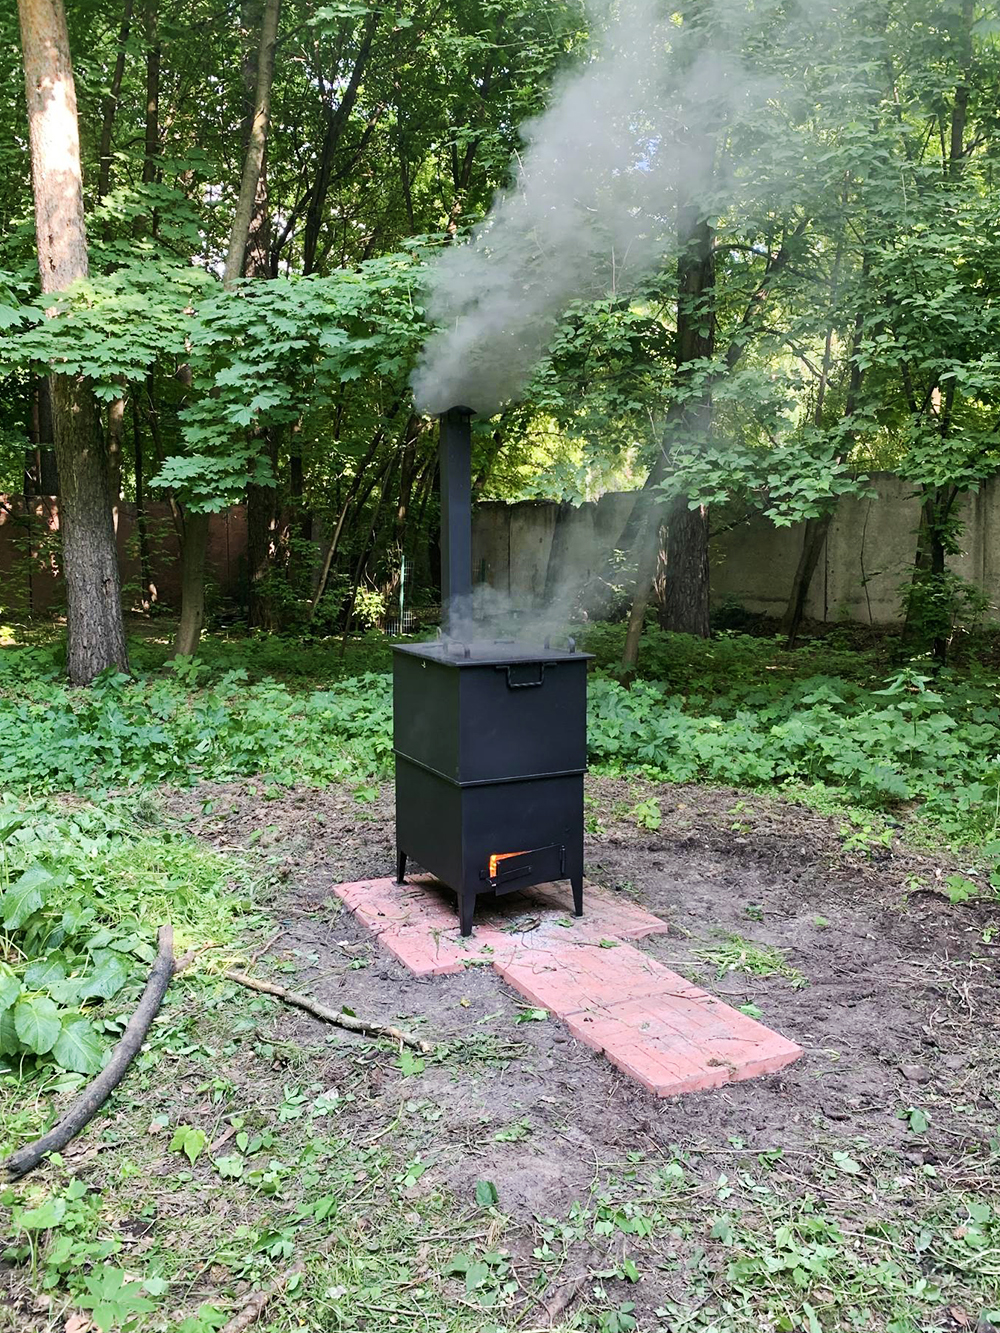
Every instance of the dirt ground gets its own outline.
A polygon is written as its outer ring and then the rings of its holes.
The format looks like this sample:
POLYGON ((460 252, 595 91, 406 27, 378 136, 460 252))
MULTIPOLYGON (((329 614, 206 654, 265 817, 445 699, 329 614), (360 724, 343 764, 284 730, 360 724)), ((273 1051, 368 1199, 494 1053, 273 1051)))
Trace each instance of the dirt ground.
MULTIPOLYGON (((219 849, 242 851, 251 843, 272 865, 276 887, 271 908, 283 933, 257 965, 262 975, 278 967, 284 984, 379 1021, 399 1020, 434 1042, 480 1036, 519 1059, 429 1063, 418 1078, 404 1078, 387 1064, 369 1064, 364 1094, 343 1110, 367 1136, 377 1137, 403 1115, 414 1147, 432 1163, 434 1185, 467 1199, 480 1179, 494 1181, 503 1210, 517 1221, 561 1217, 589 1190, 604 1164, 623 1162, 631 1152, 669 1157, 677 1144, 713 1180, 748 1156, 782 1148, 789 1191, 825 1198, 833 1189, 823 1154, 888 1150, 913 1169, 932 1166, 954 1183, 982 1186, 980 1164, 999 1123, 1000 913, 995 906, 952 905, 939 890, 945 876, 962 868, 943 856, 880 846, 845 851, 842 820, 779 800, 705 788, 655 787, 592 776, 588 781, 587 873, 592 880, 627 895, 669 922, 670 932, 639 947, 734 1005, 755 1004, 766 1024, 802 1045, 805 1057, 780 1074, 675 1100, 657 1101, 552 1022, 517 1022, 524 1002, 488 968, 428 980, 413 979, 330 895, 335 882, 392 873, 392 787, 370 804, 358 804, 345 789, 282 791, 251 783, 208 785, 166 797, 170 812, 219 849), (721 970, 716 953, 730 935, 782 950, 802 979, 721 970), (663 819, 656 831, 640 828, 629 814, 640 796, 657 798, 663 819), (916 1105, 928 1117, 929 1129, 915 1133, 906 1113, 916 1105), (494 1138, 523 1120, 523 1142, 494 1138)), ((639 1313, 679 1290, 680 1276, 666 1269, 644 1287, 639 1313)), ((287 1011, 278 1022, 290 1039, 315 1040, 315 1024, 287 1011)), ((315 1078, 335 1084, 355 1075, 332 1050, 315 1078)), ((861 1196, 850 1205, 877 1211, 884 1201, 861 1196)), ((905 1177, 894 1202, 907 1204, 905 1177)))

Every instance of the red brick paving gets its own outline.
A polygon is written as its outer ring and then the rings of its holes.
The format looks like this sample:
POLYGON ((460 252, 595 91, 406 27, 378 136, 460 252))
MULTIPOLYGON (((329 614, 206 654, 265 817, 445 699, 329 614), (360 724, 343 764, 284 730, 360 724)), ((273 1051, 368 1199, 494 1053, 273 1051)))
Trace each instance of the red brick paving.
POLYGON ((475 934, 464 941, 459 934, 453 895, 430 877, 414 877, 402 887, 389 878, 338 885, 334 891, 408 970, 422 977, 459 972, 469 963, 488 963, 533 1005, 546 1009, 562 1020, 573 1036, 605 1055, 615 1066, 660 1098, 708 1088, 780 1070, 803 1054, 797 1045, 730 1007, 652 959, 628 941, 667 931, 666 923, 620 896, 587 884, 584 918, 573 918, 569 886, 549 884, 478 907, 475 934))

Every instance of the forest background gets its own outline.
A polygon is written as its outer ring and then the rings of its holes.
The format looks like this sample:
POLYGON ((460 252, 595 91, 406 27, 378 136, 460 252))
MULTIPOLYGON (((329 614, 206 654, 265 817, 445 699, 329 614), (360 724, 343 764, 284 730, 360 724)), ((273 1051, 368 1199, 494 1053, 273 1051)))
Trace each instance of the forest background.
MULTIPOLYGON (((177 647, 194 652, 204 617, 204 514, 243 499, 248 507, 248 618, 251 628, 345 628, 395 596, 404 562, 417 600, 433 599, 436 582, 436 451, 432 419, 415 412, 408 382, 428 331, 425 310, 443 249, 459 245, 519 164, 525 126, 614 39, 617 7, 590 15, 578 4, 446 2, 436 5, 244 4, 238 12, 194 3, 172 11, 127 2, 73 4, 67 20, 79 113, 85 242, 65 293, 39 292, 28 137, 15 15, 6 17, 2 152, 0 492, 53 490, 61 408, 48 384, 77 382, 85 393, 92 454, 106 454, 107 495, 91 498, 85 543, 107 544, 106 502, 135 501, 144 580, 137 606, 153 607, 144 508, 150 496, 169 500, 184 554, 184 610, 177 647), (316 526, 334 540, 317 588, 316 526)), ((808 521, 784 629, 794 637, 837 497, 865 491, 867 470, 890 467, 911 483, 923 506, 906 614, 915 645, 943 655, 954 626, 982 617, 983 599, 948 572, 947 557, 962 545, 956 502, 997 468, 996 290, 1000 259, 993 176, 997 142, 997 16, 970 0, 764 9, 692 0, 665 23, 676 69, 716 51, 736 62, 745 96, 727 97, 711 82, 681 96, 673 123, 656 128, 688 166, 664 208, 657 260, 623 291, 579 286, 517 402, 476 425, 475 492, 480 498, 591 498, 606 488, 643 488, 647 496, 605 570, 619 616, 632 607, 626 663, 634 663, 651 589, 663 628, 707 635, 709 532, 760 511, 779 524, 808 521)), ((103 642, 78 678, 125 659, 120 632, 106 623, 91 637, 103 642)), ((61 490, 79 493, 66 447, 61 490)))

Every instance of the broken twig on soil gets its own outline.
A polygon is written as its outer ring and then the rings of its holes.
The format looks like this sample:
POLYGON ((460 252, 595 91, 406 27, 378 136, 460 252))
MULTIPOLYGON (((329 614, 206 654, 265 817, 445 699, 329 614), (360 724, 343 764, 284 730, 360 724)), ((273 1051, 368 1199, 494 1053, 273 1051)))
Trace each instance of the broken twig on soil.
POLYGON ((221 945, 211 942, 190 949, 173 963, 173 975, 177 976, 193 964, 205 953, 222 947, 221 945))
POLYGON ((255 1293, 233 1318, 222 1327, 219 1333, 242 1333, 260 1318, 269 1302, 283 1291, 293 1276, 305 1272, 304 1264, 299 1262, 275 1279, 267 1288, 255 1293))
POLYGON ((0 1177, 9 1180, 15 1179, 34 1169, 45 1156, 66 1146, 89 1122, 121 1081, 142 1044, 153 1020, 158 1012, 174 971, 173 926, 163 925, 158 930, 158 953, 150 971, 141 999, 107 1065, 92 1081, 47 1134, 19 1149, 0 1164, 0 1177))
POLYGON ((561 1320, 563 1315, 585 1289, 590 1278, 589 1272, 585 1270, 582 1274, 561 1283, 556 1289, 548 1301, 543 1304, 542 1308, 547 1318, 547 1327, 554 1328, 561 1320))
POLYGON ((304 995, 290 991, 279 985, 257 979, 233 970, 225 970, 222 975, 227 979, 254 990, 274 996, 288 1004, 301 1009, 324 1021, 351 1031, 370 1036, 384 1037, 410 1047, 423 1053, 428 1053, 433 1049, 432 1044, 396 1027, 362 1020, 352 1015, 335 1011, 304 995))
MULTIPOLYGON (((253 1293, 247 1301, 221 1329, 219 1333, 242 1333, 261 1317, 270 1301, 284 1291, 294 1277, 305 1273, 306 1265, 304 1260, 300 1260, 275 1278, 269 1286, 260 1291, 253 1293)), ((310 1256, 314 1258, 324 1255, 338 1240, 338 1233, 334 1232, 325 1239, 310 1256)))

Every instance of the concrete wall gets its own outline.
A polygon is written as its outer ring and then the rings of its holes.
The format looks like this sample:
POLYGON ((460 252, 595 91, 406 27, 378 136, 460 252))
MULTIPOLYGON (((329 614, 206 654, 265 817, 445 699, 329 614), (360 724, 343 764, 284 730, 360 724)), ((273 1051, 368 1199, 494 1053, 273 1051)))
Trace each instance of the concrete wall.
POLYGON ((616 549, 636 499, 635 493, 611 493, 594 502, 577 505, 530 501, 512 505, 499 502, 483 503, 475 509, 473 525, 473 561, 475 582, 486 584, 521 607, 535 607, 551 601, 569 588, 578 587, 603 571, 608 551, 616 549))
MULTIPOLYGON (((596 503, 573 506, 539 502, 481 505, 475 513, 473 539, 476 577, 506 595, 516 606, 537 607, 558 587, 585 584, 590 574, 602 570, 608 552, 618 547, 636 494, 608 494, 596 503)), ((900 588, 908 579, 914 559, 920 508, 913 486, 888 472, 871 476, 876 498, 846 497, 840 502, 810 590, 806 616, 819 621, 853 620, 877 625, 895 623, 901 616, 900 588)), ((711 556, 713 603, 735 602, 750 611, 779 617, 785 609, 802 545, 804 525, 776 529, 767 519, 756 517, 712 539, 711 556)), ((986 482, 979 494, 965 497, 958 514, 964 523, 961 553, 949 562, 955 572, 987 592, 994 615, 1000 617, 1000 475, 986 482)))
MULTIPOLYGON (((516 608, 528 610, 548 604, 585 585, 604 570, 608 553, 618 548, 637 494, 611 494, 580 506, 547 502, 487 503, 476 507, 473 528, 474 579, 493 589, 516 608)), ((849 620, 888 625, 900 617, 900 588, 910 575, 920 510, 911 485, 886 472, 871 478, 878 499, 844 498, 840 503, 809 593, 807 617, 821 621, 849 620)), ((778 529, 765 519, 755 518, 713 538, 711 549, 713 603, 735 602, 752 612, 778 616, 784 611, 801 548, 804 525, 778 529)), ((38 613, 61 603, 61 578, 50 548, 59 517, 53 499, 0 496, 0 609, 38 613)), ((1000 476, 995 476, 975 495, 966 496, 959 512, 964 524, 961 553, 950 562, 953 570, 988 593, 994 616, 1000 617, 1000 476)), ((223 596, 240 603, 245 600, 246 515, 241 505, 210 517, 208 574, 223 596)), ((180 597, 179 551, 168 505, 155 503, 147 508, 154 580, 159 603, 176 608, 180 597)), ((138 600, 140 574, 134 505, 121 504, 118 515, 118 547, 127 604, 138 600)))

